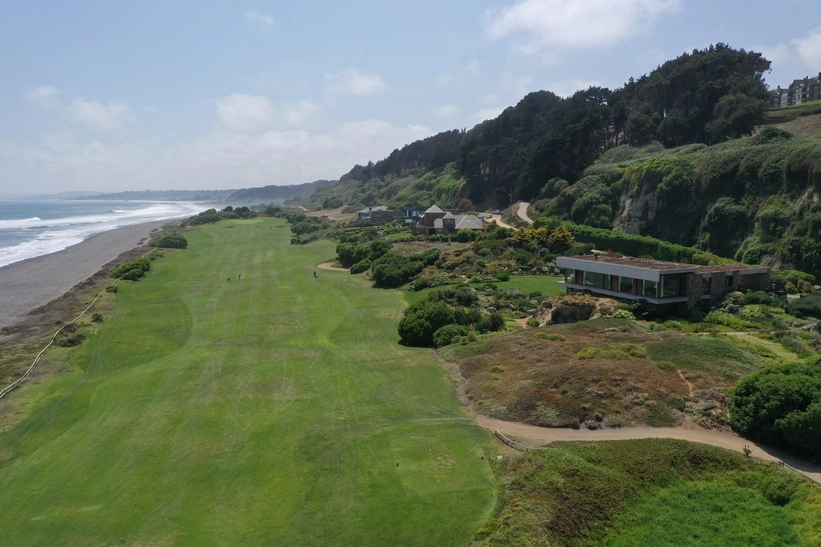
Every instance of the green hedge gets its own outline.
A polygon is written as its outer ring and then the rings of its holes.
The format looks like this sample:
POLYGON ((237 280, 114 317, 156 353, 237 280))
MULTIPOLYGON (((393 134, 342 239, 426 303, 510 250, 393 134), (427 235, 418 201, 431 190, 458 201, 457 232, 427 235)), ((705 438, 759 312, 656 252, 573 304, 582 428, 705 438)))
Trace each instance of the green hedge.
POLYGON ((652 237, 636 235, 609 229, 595 228, 570 222, 562 223, 569 229, 578 242, 591 243, 599 249, 612 251, 635 257, 650 256, 658 260, 707 265, 734 263, 732 261, 694 247, 683 246, 652 237))

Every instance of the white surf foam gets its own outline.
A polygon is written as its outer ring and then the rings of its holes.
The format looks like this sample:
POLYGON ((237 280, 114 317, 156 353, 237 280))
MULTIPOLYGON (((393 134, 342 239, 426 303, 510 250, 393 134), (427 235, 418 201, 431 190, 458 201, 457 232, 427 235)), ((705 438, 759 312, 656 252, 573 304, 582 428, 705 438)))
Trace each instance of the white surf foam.
POLYGON ((75 216, 44 220, 37 217, 25 219, 0 221, 0 230, 31 231, 31 235, 24 241, 12 246, 0 248, 0 267, 31 258, 59 251, 81 242, 96 234, 130 225, 162 220, 186 217, 196 214, 208 208, 202 204, 188 203, 146 203, 144 207, 129 211, 125 210, 101 214, 75 216))

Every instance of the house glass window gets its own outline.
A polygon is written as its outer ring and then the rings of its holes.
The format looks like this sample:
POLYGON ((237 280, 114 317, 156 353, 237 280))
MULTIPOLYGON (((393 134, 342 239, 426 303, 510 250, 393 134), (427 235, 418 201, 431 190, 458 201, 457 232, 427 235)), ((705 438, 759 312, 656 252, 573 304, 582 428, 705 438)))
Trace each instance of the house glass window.
POLYGON ((608 288, 609 284, 609 275, 600 273, 592 272, 585 272, 584 277, 584 285, 586 286, 603 289, 608 288))
POLYGON ((733 275, 729 275, 725 277, 725 288, 732 288, 734 284, 734 279, 733 275))
POLYGON ((655 298, 657 289, 657 282, 648 280, 644 280, 643 285, 643 291, 642 295, 645 296, 655 298))
POLYGON ((711 277, 702 277, 702 295, 710 295, 711 293, 711 277))
POLYGON ((680 280, 679 276, 662 276, 662 297, 665 298, 679 296, 680 292, 680 280))
POLYGON ((564 271, 564 281, 567 283, 575 283, 575 274, 576 270, 569 268, 565 268, 564 271))
POLYGON ((633 278, 629 277, 625 277, 621 276, 619 279, 619 291, 626 293, 632 293, 633 289, 633 278))

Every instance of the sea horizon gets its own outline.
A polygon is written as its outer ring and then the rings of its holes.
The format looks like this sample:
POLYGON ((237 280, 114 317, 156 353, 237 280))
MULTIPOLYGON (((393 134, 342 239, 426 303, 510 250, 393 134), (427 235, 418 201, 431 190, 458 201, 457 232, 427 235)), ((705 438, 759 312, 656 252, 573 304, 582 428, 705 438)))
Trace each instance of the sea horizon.
POLYGON ((151 201, 121 200, 26 199, 0 199, 0 268, 25 260, 57 252, 82 242, 95 235, 127 226, 165 220, 189 217, 209 208, 219 206, 205 202, 151 201))

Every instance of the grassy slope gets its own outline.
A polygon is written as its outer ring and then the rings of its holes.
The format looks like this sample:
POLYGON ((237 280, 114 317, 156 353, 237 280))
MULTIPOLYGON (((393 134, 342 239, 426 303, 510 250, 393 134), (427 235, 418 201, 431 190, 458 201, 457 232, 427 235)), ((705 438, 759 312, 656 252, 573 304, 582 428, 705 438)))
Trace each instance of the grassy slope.
POLYGON ((148 279, 120 288, 117 312, 77 354, 81 378, 44 402, 23 423, 0 437, 0 452, 12 456, 0 465, 0 519, 6 532, 4 541, 14 544, 87 543, 336 544, 465 544, 483 521, 493 503, 493 477, 481 456, 489 436, 475 426, 450 392, 449 382, 428 351, 397 346, 395 327, 403 305, 394 291, 369 291, 360 277, 328 271, 313 279, 313 266, 334 254, 330 242, 292 248, 279 220, 223 222, 189 233, 189 250, 172 253, 155 263, 148 279))
POLYGON ((499 463, 496 472, 506 488, 500 501, 497 518, 491 520, 485 529, 487 545, 817 545, 821 539, 817 525, 821 512, 821 490, 815 485, 786 470, 713 447, 667 439, 645 439, 630 441, 608 441, 593 443, 555 443, 541 450, 529 452, 499 463))

